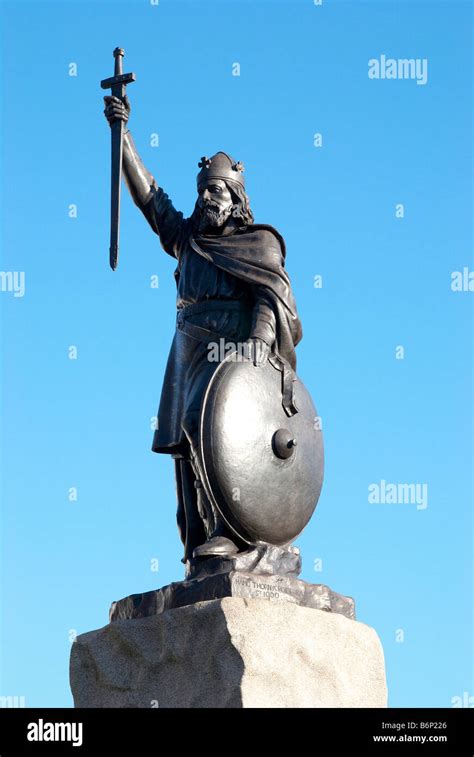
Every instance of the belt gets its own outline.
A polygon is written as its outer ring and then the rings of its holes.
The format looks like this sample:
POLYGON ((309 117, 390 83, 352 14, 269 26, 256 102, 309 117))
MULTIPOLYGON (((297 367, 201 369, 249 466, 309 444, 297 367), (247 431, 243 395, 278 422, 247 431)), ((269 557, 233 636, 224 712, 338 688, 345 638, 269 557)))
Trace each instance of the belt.
POLYGON ((188 305, 178 309, 177 316, 177 327, 180 331, 197 340, 207 342, 220 340, 224 335, 195 324, 189 322, 188 318, 199 313, 209 313, 215 311, 227 311, 231 310, 236 311, 241 311, 248 310, 249 303, 245 300, 214 300, 210 299, 188 305))
POLYGON ((249 309, 250 303, 246 300, 240 300, 208 299, 178 308, 177 317, 178 315, 178 321, 182 321, 189 316, 203 312, 210 312, 218 310, 238 310, 249 309))

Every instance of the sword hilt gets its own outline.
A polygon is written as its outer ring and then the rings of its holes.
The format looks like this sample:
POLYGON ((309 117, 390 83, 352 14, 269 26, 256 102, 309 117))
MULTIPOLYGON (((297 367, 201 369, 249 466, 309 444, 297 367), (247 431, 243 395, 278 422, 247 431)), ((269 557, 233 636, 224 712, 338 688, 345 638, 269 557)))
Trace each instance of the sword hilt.
POLYGON ((114 49, 113 54, 115 60, 114 73, 114 77, 121 76, 123 72, 122 65, 122 60, 125 54, 124 49, 118 47, 114 49))
POLYGON ((136 77, 134 73, 129 73, 123 74, 122 69, 122 63, 125 53, 124 49, 116 47, 113 53, 115 61, 114 66, 114 76, 101 81, 101 89, 112 89, 112 94, 116 96, 123 97, 125 93, 125 87, 126 85, 135 81, 136 77))

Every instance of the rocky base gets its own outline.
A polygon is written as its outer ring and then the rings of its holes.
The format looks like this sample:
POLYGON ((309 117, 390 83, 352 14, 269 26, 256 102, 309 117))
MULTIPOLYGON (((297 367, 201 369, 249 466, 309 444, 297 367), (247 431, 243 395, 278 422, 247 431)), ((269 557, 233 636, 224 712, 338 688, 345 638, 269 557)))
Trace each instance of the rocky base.
POLYGON ((234 597, 198 603, 140 619, 115 621, 100 629, 78 636, 72 647, 70 665, 70 681, 76 707, 192 708, 295 707, 386 707, 387 698, 383 652, 377 635, 372 628, 343 616, 299 606, 293 602, 273 602, 234 597))
POLYGON ((134 594, 112 603, 109 615, 110 621, 144 618, 170 610, 199 602, 231 597, 264 599, 273 602, 288 602, 306 607, 340 614, 350 619, 355 619, 355 604, 352 598, 338 594, 325 585, 309 583, 297 578, 301 570, 301 558, 298 548, 291 546, 285 548, 259 544, 230 558, 217 557, 191 561, 186 564, 186 580, 172 583, 161 588, 143 593, 134 594))
POLYGON ((309 608, 340 614, 350 619, 355 619, 355 606, 352 598, 338 594, 325 585, 311 584, 291 576, 269 575, 236 571, 222 573, 170 584, 159 589, 129 596, 112 603, 109 615, 110 621, 143 618, 160 614, 169 610, 201 602, 230 597, 267 600, 273 603, 287 602, 309 608))

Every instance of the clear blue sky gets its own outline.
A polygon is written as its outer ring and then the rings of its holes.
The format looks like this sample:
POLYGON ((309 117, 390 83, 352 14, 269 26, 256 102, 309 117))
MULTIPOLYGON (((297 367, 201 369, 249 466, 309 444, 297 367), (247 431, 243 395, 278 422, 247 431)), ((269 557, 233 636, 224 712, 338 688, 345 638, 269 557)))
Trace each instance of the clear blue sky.
POLYGON ((376 629, 384 645, 391 706, 450 706, 453 697, 472 694, 472 292, 452 292, 451 272, 473 267, 471 252, 471 5, 467 2, 349 2, 300 0, 263 2, 129 1, 2 2, 2 271, 25 272, 25 296, 0 292, 3 313, 2 368, 2 659, 0 695, 25 696, 27 706, 71 706, 68 669, 71 636, 106 625, 111 601, 182 579, 172 461, 152 453, 150 419, 156 412, 174 321, 174 265, 125 192, 123 196, 120 263, 115 275, 108 268, 109 130, 104 119, 100 80, 112 74, 114 46, 126 48, 125 69, 136 71, 137 81, 128 89, 133 108, 130 126, 143 159, 180 209, 192 212, 198 159, 223 148, 245 163, 248 189, 257 221, 274 224, 287 240, 288 264, 305 334, 298 351, 299 372, 312 394, 323 419, 327 460, 325 484, 316 515, 298 541, 303 553, 303 578, 356 598, 358 618, 376 629), (428 59, 428 81, 368 79, 368 60, 381 57, 428 59), (379 482, 428 484, 428 506, 368 503, 368 486, 379 482), (68 501, 69 488, 77 486, 77 502, 68 501), (322 133, 323 147, 314 147, 313 134, 322 133), (404 204, 405 218, 396 218, 395 205, 404 204), (160 147, 149 146, 153 132, 159 133, 160 147), (235 62, 241 63, 241 77, 231 76, 235 62), (149 287, 152 275, 159 275, 159 289, 149 287), (77 204, 77 218, 68 217, 69 205, 77 204), (77 63, 77 77, 69 76, 69 63, 77 63), (314 276, 323 276, 323 288, 314 288, 314 276), (77 347, 77 360, 67 357, 70 346, 77 347), (159 559, 159 573, 149 569, 153 558, 159 559), (396 346, 404 346, 404 359, 396 359, 396 346))

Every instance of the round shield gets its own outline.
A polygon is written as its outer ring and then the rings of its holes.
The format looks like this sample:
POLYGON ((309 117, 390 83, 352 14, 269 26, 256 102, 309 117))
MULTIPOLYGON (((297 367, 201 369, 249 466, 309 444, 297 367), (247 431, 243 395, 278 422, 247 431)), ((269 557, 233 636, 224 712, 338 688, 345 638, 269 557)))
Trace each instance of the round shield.
POLYGON ((273 357, 262 366, 254 366, 252 361, 233 352, 218 366, 208 386, 202 404, 200 430, 200 445, 205 487, 214 504, 230 528, 247 543, 264 542, 279 546, 290 543, 307 525, 317 504, 323 482, 323 443, 318 416, 308 391, 288 365, 273 357))

